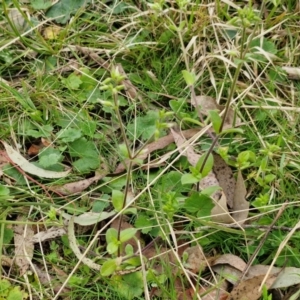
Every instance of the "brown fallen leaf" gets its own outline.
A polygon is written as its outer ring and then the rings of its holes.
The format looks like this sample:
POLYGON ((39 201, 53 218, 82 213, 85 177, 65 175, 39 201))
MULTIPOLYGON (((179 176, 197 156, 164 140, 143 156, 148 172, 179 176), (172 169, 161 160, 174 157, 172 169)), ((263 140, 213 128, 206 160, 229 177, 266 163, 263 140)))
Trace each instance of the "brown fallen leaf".
POLYGON ((223 265, 227 264, 242 272, 246 268, 247 264, 239 257, 235 255, 231 254, 224 254, 216 259, 213 263, 212 265, 213 267, 217 265, 223 265))
MULTIPOLYGON (((170 144, 174 142, 174 137, 171 132, 170 134, 159 139, 158 140, 147 145, 143 150, 138 156, 137 159, 142 160, 147 159, 148 155, 157 150, 163 149, 169 145, 170 144)), ((190 129, 182 131, 181 132, 182 136, 188 139, 192 137, 199 132, 199 128, 192 128, 194 129, 190 129)), ((130 162, 129 160, 125 160, 125 161, 120 163, 117 167, 114 172, 114 174, 122 173, 122 172, 126 171, 127 168, 130 162)), ((132 166, 134 166, 138 164, 139 163, 133 162, 132 166)))
POLYGON ((246 201, 245 197, 247 193, 247 192, 244 181, 241 171, 238 172, 234 194, 234 198, 232 210, 232 216, 235 220, 237 223, 242 224, 246 221, 247 218, 249 213, 249 209, 250 205, 248 201, 246 201))
POLYGON ((207 261, 202 249, 203 248, 199 245, 195 246, 193 246, 188 248, 183 252, 188 254, 187 262, 186 260, 185 265, 185 267, 191 271, 195 274, 201 273, 206 267, 207 265, 207 261))
POLYGON ((223 191, 226 196, 227 201, 227 205, 231 208, 233 207, 234 197, 234 192, 236 187, 236 183, 232 170, 223 159, 220 155, 213 153, 214 161, 213 170, 219 183, 219 184, 223 191))
POLYGON ((300 68, 298 67, 284 67, 286 66, 282 67, 282 69, 286 72, 289 79, 299 80, 300 78, 300 68))
POLYGON ((61 186, 53 186, 50 188, 48 189, 54 192, 59 193, 62 195, 72 195, 83 191, 89 187, 91 185, 104 177, 105 177, 106 174, 96 174, 96 175, 90 178, 81 180, 74 182, 68 183, 61 186))
MULTIPOLYGON (((260 275, 262 276, 257 276, 247 280, 243 281, 239 284, 232 290, 228 299, 229 300, 256 300, 260 298, 262 294, 262 289, 261 291, 260 286, 265 277, 265 275, 260 275)), ((269 276, 265 282, 267 289, 269 289, 276 280, 278 274, 274 274, 269 276)))
MULTIPOLYGON (((32 225, 21 224, 20 225, 16 225, 13 227, 14 233, 15 255, 15 264, 19 267, 20 275, 21 276, 25 274, 29 267, 33 256, 34 246, 32 239, 34 232, 31 226, 32 225)), ((17 217, 17 221, 23 221, 21 217, 17 217)))
POLYGON ((233 222, 233 221, 232 217, 231 217, 227 207, 227 201, 226 197, 224 193, 222 193, 222 195, 220 199, 215 203, 215 207, 211 210, 211 217, 212 221, 219 223, 223 223, 228 224, 233 222))
MULTIPOLYGON (((224 106, 217 104, 217 103, 215 99, 209 96, 201 95, 203 96, 196 96, 191 102, 194 107, 198 107, 200 108, 198 112, 199 113, 204 115, 208 115, 209 110, 216 110, 221 111, 225 109, 225 106, 224 106)), ((232 128, 234 122, 235 114, 234 110, 230 109, 229 109, 224 123, 223 130, 232 128)), ((241 121, 237 116, 235 122, 234 126, 239 126, 241 122, 241 121)), ((201 120, 201 116, 199 115, 199 116, 201 120)))

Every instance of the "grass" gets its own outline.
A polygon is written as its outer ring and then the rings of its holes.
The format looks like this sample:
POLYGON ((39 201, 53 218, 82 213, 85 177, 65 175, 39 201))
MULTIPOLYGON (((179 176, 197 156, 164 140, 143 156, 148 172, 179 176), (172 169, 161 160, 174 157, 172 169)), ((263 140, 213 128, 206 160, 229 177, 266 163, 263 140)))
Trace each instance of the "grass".
MULTIPOLYGON (((296 228, 299 217, 299 139, 298 132, 300 87, 297 79, 291 79, 282 68, 299 66, 298 46, 300 37, 298 27, 299 18, 295 1, 262 1, 258 4, 244 1, 229 4, 219 1, 210 4, 199 1, 157 1, 153 3, 134 1, 94 2, 75 8, 64 21, 37 1, 22 5, 14 0, 1 3, 0 81, 0 137, 29 160, 48 170, 62 172, 66 166, 73 169, 66 178, 52 179, 26 176, 11 164, 0 165, 4 173, 0 180, 2 268, 1 297, 9 299, 9 293, 17 292, 19 299, 164 299, 198 298, 190 290, 191 285, 204 295, 200 287, 219 289, 222 279, 217 283, 210 268, 192 273, 181 255, 184 249, 197 245, 201 246, 208 261, 230 252, 247 262, 255 254, 254 264, 300 267, 299 232, 295 231, 287 242, 283 242, 288 233, 280 227, 296 228), (183 174, 191 174, 190 165, 185 155, 179 155, 175 144, 171 143, 153 152, 144 162, 144 169, 138 160, 148 146, 168 134, 171 127, 183 130, 199 127, 198 111, 190 104, 194 94, 214 97, 218 103, 232 108, 243 123, 238 130, 218 135, 214 151, 222 153, 236 175, 240 169, 244 177, 250 209, 244 229, 215 223, 210 220, 212 200, 208 198, 194 210, 187 209, 187 200, 196 190, 196 184, 182 184, 183 174), (4 260, 15 256, 14 240, 16 223, 36 233, 54 227, 66 230, 66 234, 35 244, 33 258, 24 273, 13 263, 5 265, 4 260), (118 213, 93 223, 85 216, 86 226, 75 225, 75 241, 67 233, 66 214, 79 216, 87 212, 110 212, 115 209, 118 213), (64 196, 53 192, 53 187, 92 178, 96 171, 106 175, 77 194, 64 196), (284 203, 286 207, 261 246, 260 241, 265 233, 261 226, 269 226, 284 203), (153 169, 146 162, 168 155, 167 160, 153 169), (130 160, 121 173, 114 174, 120 162, 130 160), (127 82, 115 69, 119 65, 125 70, 127 82), (86 258, 103 267, 99 273, 86 258), (41 148, 29 156, 28 151, 34 145, 41 148), (109 230, 110 224, 118 215, 117 225, 109 230), (81 246, 79 258, 72 244, 81 246), (139 243, 129 241, 137 235, 139 229, 139 243), (277 258, 276 253, 280 246, 285 246, 277 258), (119 261, 125 250, 128 258, 119 261), (136 267, 137 271, 127 274, 128 270, 136 267), (141 255, 147 257, 141 265, 141 255)), ((207 155, 212 144, 211 136, 200 129, 196 140, 190 140, 196 152, 207 155)), ((206 120, 202 127, 207 131, 211 122, 215 125, 220 121, 216 118, 206 120)), ((286 288, 282 293, 284 298, 293 288, 286 288)))

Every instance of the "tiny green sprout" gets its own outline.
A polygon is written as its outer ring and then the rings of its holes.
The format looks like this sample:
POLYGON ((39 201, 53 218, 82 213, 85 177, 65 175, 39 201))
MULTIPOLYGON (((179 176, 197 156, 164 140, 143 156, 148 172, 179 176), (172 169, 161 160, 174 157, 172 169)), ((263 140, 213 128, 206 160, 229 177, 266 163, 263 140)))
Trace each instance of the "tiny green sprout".
POLYGON ((113 108, 115 107, 113 103, 109 101, 100 100, 99 98, 98 102, 104 106, 104 107, 113 108))
POLYGON ((51 221, 55 221, 57 220, 56 215, 56 211, 54 207, 51 207, 49 211, 48 212, 48 216, 51 221))

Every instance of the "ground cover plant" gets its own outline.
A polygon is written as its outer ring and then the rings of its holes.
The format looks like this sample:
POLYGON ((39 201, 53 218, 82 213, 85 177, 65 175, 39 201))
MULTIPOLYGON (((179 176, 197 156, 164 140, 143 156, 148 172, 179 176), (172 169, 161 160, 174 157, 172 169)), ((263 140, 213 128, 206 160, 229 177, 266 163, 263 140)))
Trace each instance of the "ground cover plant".
POLYGON ((298 299, 300 279, 299 228, 299 108, 299 2, 289 0, 253 1, 190 1, 186 0, 134 1, 5 0, 1 3, 0 82, 0 141, 1 268, 0 299, 292 299, 298 299))

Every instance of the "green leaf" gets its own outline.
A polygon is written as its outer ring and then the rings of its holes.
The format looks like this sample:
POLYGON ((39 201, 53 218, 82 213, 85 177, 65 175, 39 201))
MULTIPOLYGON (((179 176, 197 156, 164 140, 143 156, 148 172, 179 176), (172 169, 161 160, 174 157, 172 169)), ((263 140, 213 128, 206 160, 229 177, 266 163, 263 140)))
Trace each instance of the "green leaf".
POLYGON ((31 5, 33 9, 38 10, 45 10, 52 6, 52 1, 50 0, 31 0, 30 2, 30 6, 31 5))
POLYGON ((40 152, 38 156, 39 156, 39 165, 44 168, 47 168, 56 164, 57 164, 62 161, 63 157, 60 151, 56 149, 52 148, 46 148, 46 149, 40 152))
POLYGON ((110 259, 103 263, 102 268, 101 266, 100 274, 105 277, 108 276, 112 275, 114 273, 118 266, 116 260, 117 259, 110 259))
POLYGON ((111 242, 107 244, 107 251, 109 254, 113 254, 116 253, 119 247, 119 243, 117 242, 111 242))
POLYGON ((210 216, 212 208, 214 207, 214 205, 211 198, 208 196, 201 193, 195 192, 193 192, 191 196, 187 198, 184 204, 184 208, 189 212, 192 213, 196 213, 197 218, 198 217, 205 217, 210 216))
POLYGON ((64 24, 70 19, 71 15, 72 14, 76 13, 76 11, 80 8, 82 8, 87 4, 91 2, 90 0, 60 0, 55 4, 46 12, 46 16, 49 18, 55 18, 56 23, 64 24))
MULTIPOLYGON (((213 167, 214 162, 213 155, 210 153, 207 160, 206 161, 201 174, 202 176, 202 178, 206 177, 211 171, 213 167)), ((205 154, 202 154, 197 163, 195 168, 198 170, 201 168, 207 155, 207 153, 203 153, 205 154)))
POLYGON ((220 133, 220 129, 222 121, 222 119, 219 115, 219 113, 215 110, 211 110, 209 111, 208 111, 212 124, 214 130, 216 134, 219 134, 220 133))
POLYGON ((199 182, 200 179, 197 177, 193 175, 188 173, 189 174, 183 174, 181 178, 181 182, 183 185, 188 184, 193 184, 199 182))
POLYGON ((14 231, 12 229, 5 227, 4 229, 3 244, 6 245, 10 244, 12 239, 14 236, 14 231))
POLYGON ((106 232, 106 241, 107 243, 116 242, 117 240, 118 234, 117 230, 113 228, 109 228, 106 232))
POLYGON ((143 140, 147 140, 154 135, 156 128, 156 121, 158 120, 159 116, 157 111, 148 111, 146 115, 144 116, 135 118, 135 122, 131 123, 127 125, 127 131, 130 137, 133 138, 133 137, 138 138, 142 137, 143 140))
POLYGON ((140 213, 137 218, 135 222, 135 227, 141 229, 141 231, 144 235, 145 234, 149 233, 154 225, 152 220, 150 220, 149 216, 148 216, 144 214, 140 213))
POLYGON ((63 78, 62 81, 66 86, 68 88, 71 90, 75 90, 79 89, 80 86, 82 82, 80 78, 76 75, 73 73, 69 75, 68 78, 63 78))
POLYGON ((68 145, 69 149, 69 152, 72 157, 88 157, 97 159, 98 155, 98 152, 96 147, 94 143, 90 141, 87 141, 86 138, 83 137, 76 140, 68 145))
POLYGON ((124 201, 124 193, 121 193, 123 192, 117 190, 113 190, 112 193, 112 203, 114 207, 114 209, 118 212, 122 210, 124 201))
POLYGON ((95 170, 99 167, 100 163, 99 157, 97 156, 93 157, 84 157, 77 160, 73 163, 73 167, 80 173, 87 173, 91 171, 95 170))
POLYGON ((122 230, 120 234, 120 242, 123 243, 134 237, 138 230, 135 228, 129 228, 122 230))
POLYGON ((25 292, 21 291, 20 286, 16 286, 11 290, 10 290, 8 295, 6 299, 7 300, 23 300, 24 293, 25 292))
POLYGON ((191 72, 186 71, 188 70, 183 70, 182 72, 184 79, 186 82, 188 86, 190 86, 194 85, 196 81, 196 77, 195 73, 191 72))
POLYGON ((9 187, 8 189, 7 187, 0 184, 0 196, 8 196, 10 193, 9 187))
POLYGON ((78 139, 82 136, 82 133, 80 129, 77 129, 70 127, 69 128, 60 130, 57 134, 57 139, 58 139, 66 143, 73 142, 78 139))
POLYGON ((50 125, 43 125, 38 127, 38 130, 32 129, 30 129, 26 131, 26 135, 31 136, 36 138, 40 138, 42 137, 46 138, 50 137, 53 130, 53 127, 50 125))

